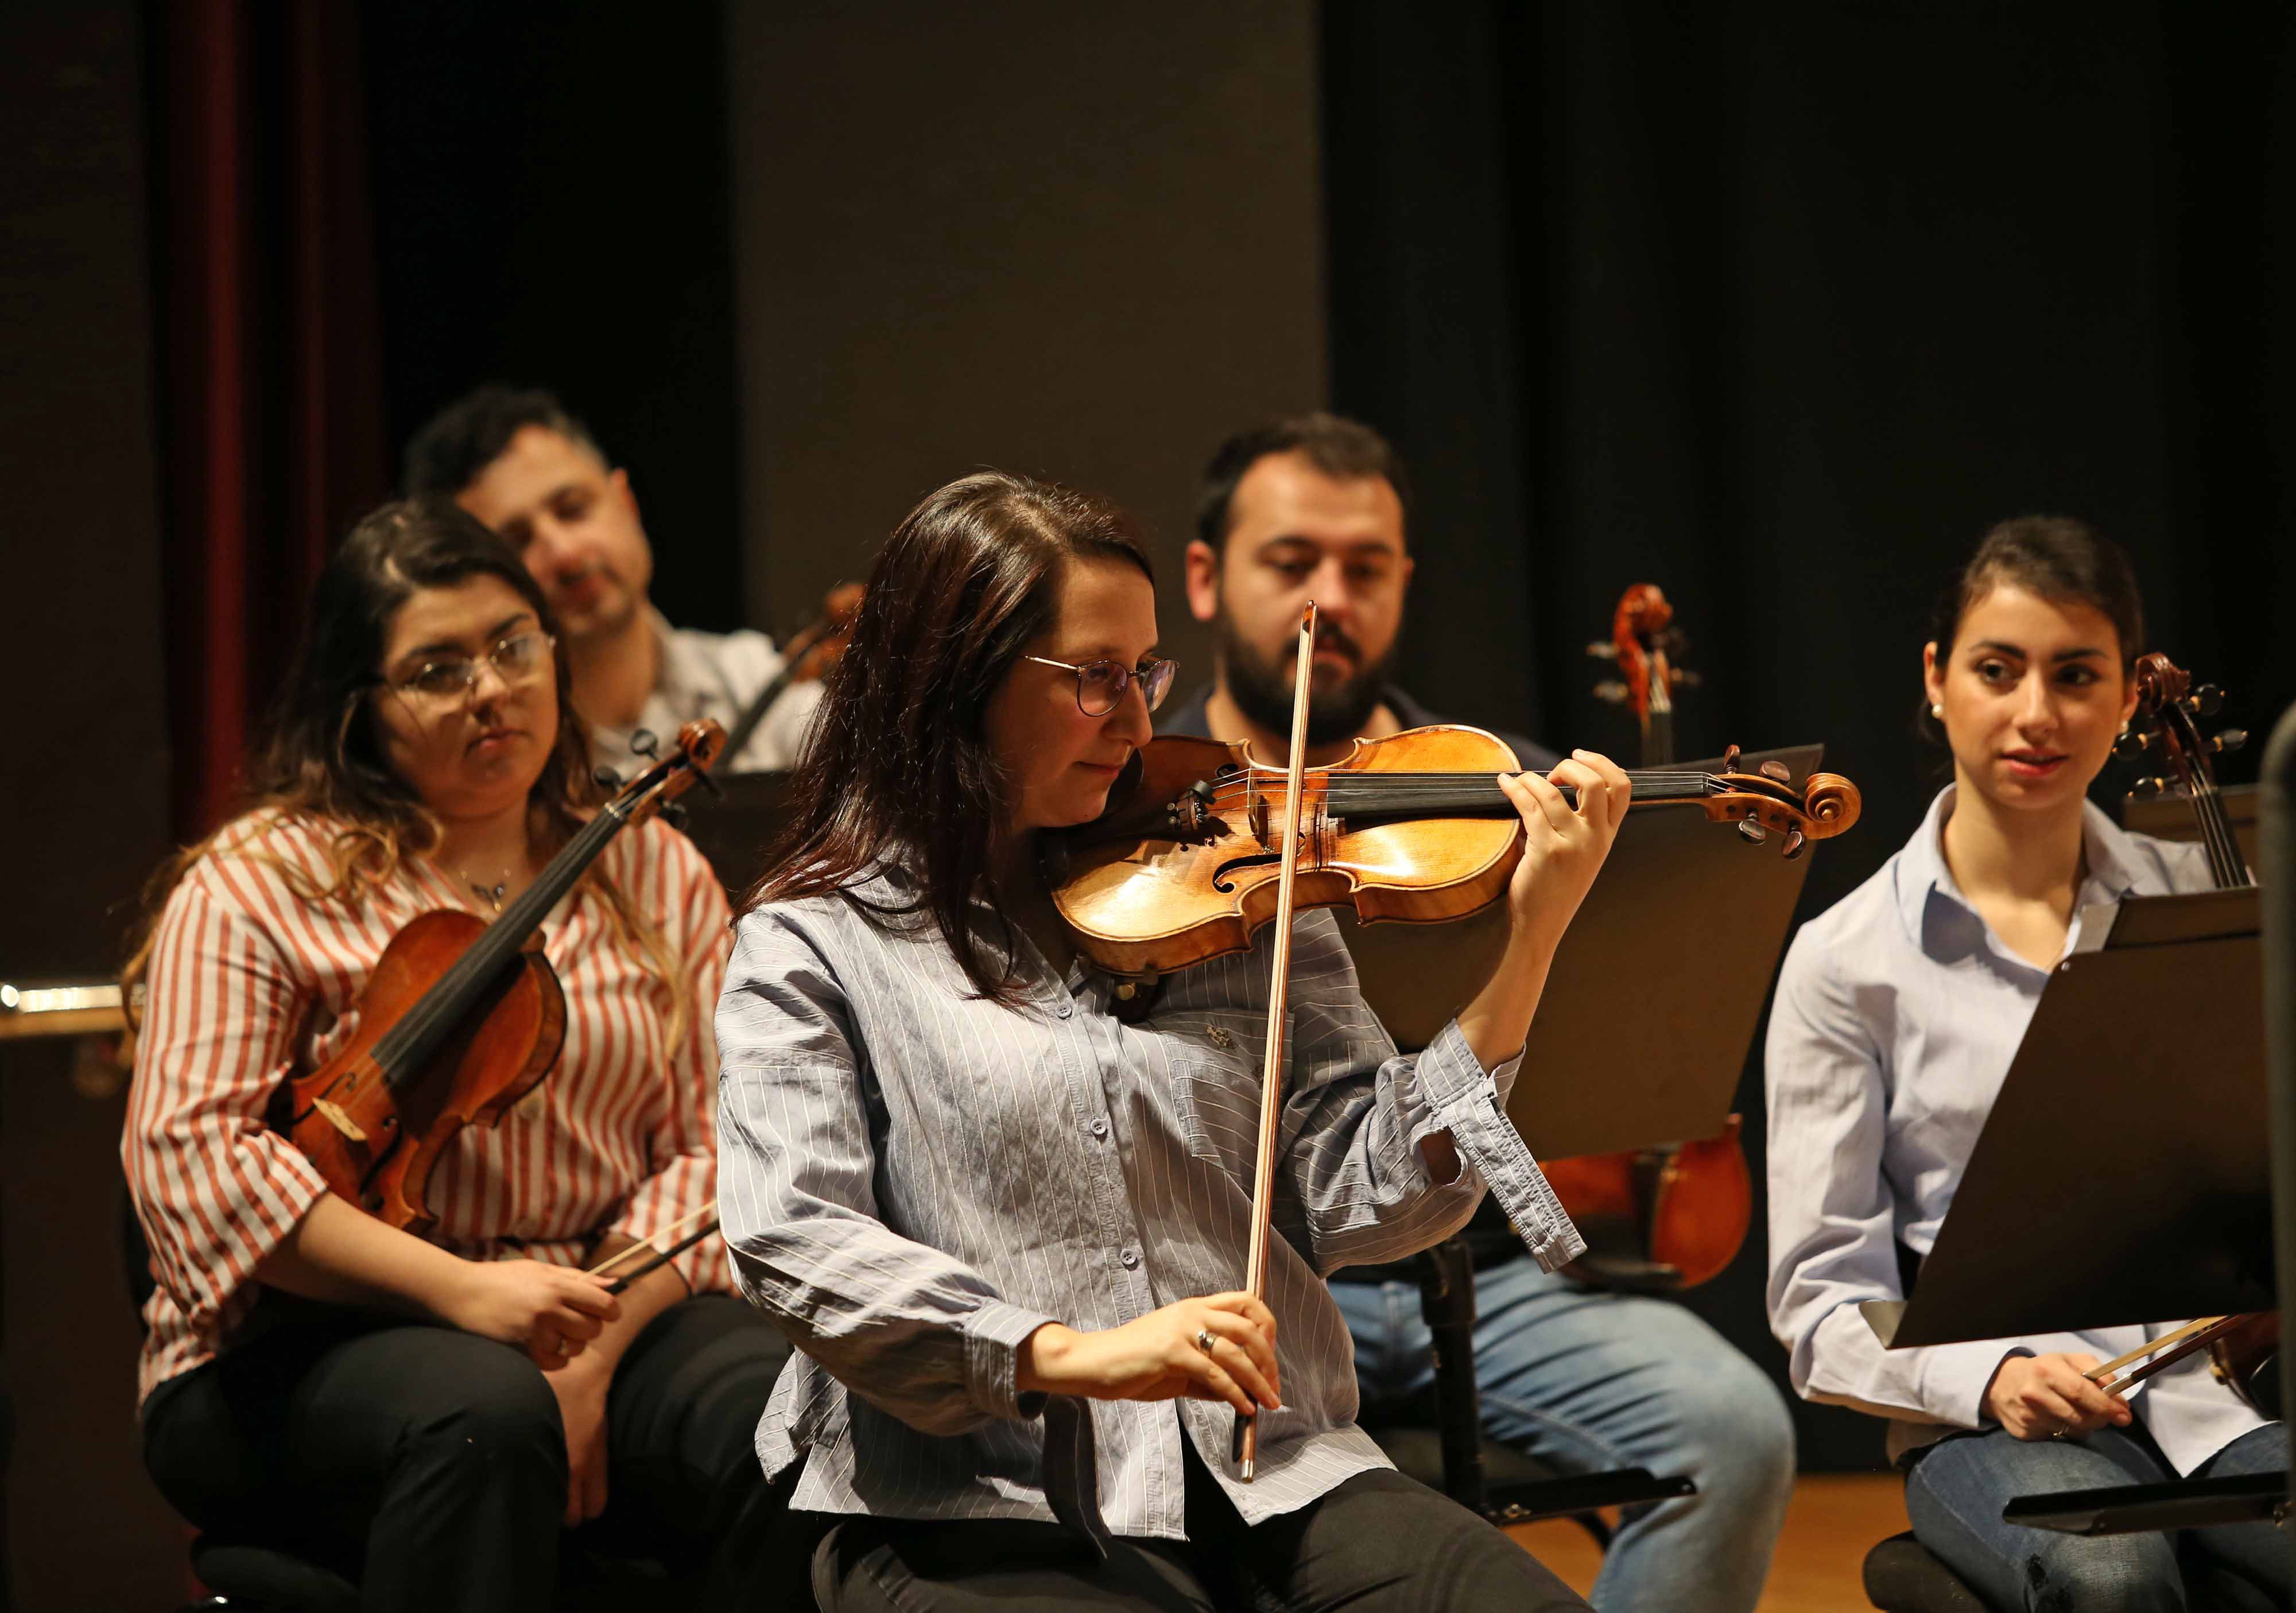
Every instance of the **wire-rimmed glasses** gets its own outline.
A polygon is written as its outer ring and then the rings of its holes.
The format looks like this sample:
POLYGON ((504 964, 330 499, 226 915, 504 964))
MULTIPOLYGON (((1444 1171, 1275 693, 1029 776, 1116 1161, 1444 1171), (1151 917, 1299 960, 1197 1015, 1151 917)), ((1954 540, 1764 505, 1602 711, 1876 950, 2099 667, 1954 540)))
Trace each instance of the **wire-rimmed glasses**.
POLYGON ((445 656, 426 662, 404 677, 376 680, 403 697, 439 704, 466 698, 476 690, 481 664, 491 665, 506 687, 514 687, 537 676, 548 664, 555 637, 537 629, 516 634, 496 642, 480 659, 460 655, 445 656))
POLYGON ((1134 679, 1138 680, 1148 711, 1154 712, 1168 694, 1177 664, 1171 659, 1158 659, 1134 668, 1107 659, 1076 665, 1031 654, 1021 659, 1067 670, 1076 674, 1078 710, 1088 716, 1103 716, 1114 710, 1134 679))

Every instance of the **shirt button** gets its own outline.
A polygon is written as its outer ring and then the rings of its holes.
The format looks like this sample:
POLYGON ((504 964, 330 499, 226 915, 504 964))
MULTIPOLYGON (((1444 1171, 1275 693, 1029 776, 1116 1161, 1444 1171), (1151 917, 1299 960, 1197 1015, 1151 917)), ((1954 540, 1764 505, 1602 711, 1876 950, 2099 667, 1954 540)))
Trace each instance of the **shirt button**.
POLYGON ((1110 1128, 1108 1121, 1103 1118, 1095 1117, 1090 1123, 1090 1130, 1095 1138, 1104 1138, 1108 1135, 1110 1128))
POLYGON ((1058 1017, 1063 1019, 1070 1019, 1074 1011, 1072 1003, 1064 1000, 1057 1007, 1058 1017))
POLYGON ((1126 1246, 1119 1251, 1119 1259, 1122 1265, 1128 1269, 1136 1267, 1140 1261, 1140 1253, 1135 1247, 1126 1246))

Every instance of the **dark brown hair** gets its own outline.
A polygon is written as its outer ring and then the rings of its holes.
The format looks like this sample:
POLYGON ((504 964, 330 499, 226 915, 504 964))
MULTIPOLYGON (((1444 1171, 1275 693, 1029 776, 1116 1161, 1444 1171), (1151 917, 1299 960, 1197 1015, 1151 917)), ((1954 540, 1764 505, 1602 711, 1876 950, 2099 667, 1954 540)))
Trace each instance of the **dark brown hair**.
MULTIPOLYGON (((2133 568, 2123 550, 2083 521, 2066 516, 2031 515, 2002 521, 1986 533, 1972 557, 1940 594, 1932 610, 1930 637, 1937 645, 1937 660, 1941 667, 1949 655, 1966 613, 1998 585, 2013 585, 2058 604, 2077 603, 2093 608, 2107 618, 2117 632, 2122 671, 2128 675, 2144 645, 2141 598, 2133 568)), ((1944 733, 1923 701, 1916 723, 1924 736, 1943 742, 1944 733)))
POLYGON ((832 670, 798 770, 793 816, 740 908, 828 895, 843 896, 881 923, 928 915, 980 995, 1011 1005, 1021 1000, 1013 969, 1014 935, 1000 916, 985 934, 976 902, 993 897, 988 878, 1010 812, 1006 780, 984 733, 988 704, 1027 646, 1055 626, 1059 587, 1067 566, 1076 560, 1118 560, 1153 577, 1135 522, 1114 504, 1086 493, 1018 475, 988 471, 950 483, 927 496, 898 525, 874 561, 846 653, 832 670), (914 898, 883 905, 862 901, 850 888, 884 869, 914 883, 914 898))
MULTIPOLYGON (((149 907, 122 980, 141 977, 165 897, 207 855, 243 852, 277 867, 300 898, 356 905, 392 877, 406 856, 425 855, 439 842, 440 824, 383 754, 366 704, 377 686, 390 625, 400 607, 420 589, 453 586, 481 575, 498 578, 518 594, 546 634, 557 632, 546 601, 517 554, 475 518, 443 497, 387 503, 357 522, 320 575, 296 659, 249 767, 242 814, 162 866, 152 883, 149 907), (261 843, 280 822, 299 822, 319 831, 329 847, 332 878, 322 883, 261 843)), ((553 656, 559 713, 557 739, 529 794, 531 834, 537 852, 554 855, 586 821, 602 797, 590 772, 588 743, 572 707, 569 663, 562 654, 553 656)), ((595 863, 583 881, 604 897, 611 926, 669 995, 665 1015, 675 1041, 691 1011, 690 972, 595 863)))
POLYGON ((1402 460, 1382 435, 1367 425, 1322 411, 1260 424, 1232 436, 1216 450, 1202 476, 1197 512, 1197 536, 1217 553, 1222 551, 1232 523, 1232 502, 1242 479, 1261 458, 1298 451, 1323 474, 1340 480, 1384 479, 1395 491, 1407 521, 1413 500, 1402 460))

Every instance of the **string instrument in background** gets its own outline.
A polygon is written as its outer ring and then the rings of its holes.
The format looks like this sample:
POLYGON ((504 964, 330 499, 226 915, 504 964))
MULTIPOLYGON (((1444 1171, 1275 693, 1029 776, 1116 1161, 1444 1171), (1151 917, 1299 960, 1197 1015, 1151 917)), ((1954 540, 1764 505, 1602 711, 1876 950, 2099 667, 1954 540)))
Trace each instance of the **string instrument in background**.
POLYGON ((845 583, 832 589, 825 598, 823 615, 790 639, 783 648, 783 665, 736 717, 726 737, 722 755, 737 760, 766 715, 793 683, 818 680, 843 656, 864 593, 863 584, 845 583))
POLYGON ((291 1078, 280 1090, 272 1121, 318 1168, 332 1191, 394 1226, 420 1234, 434 1222, 426 1204, 430 1173, 457 1132, 472 1124, 493 1125, 542 1080, 557 1059, 566 1024, 562 990, 541 948, 542 922, 620 831, 651 815, 702 776, 721 750, 724 731, 705 719, 684 726, 675 753, 655 763, 607 802, 543 869, 533 883, 489 923, 462 909, 436 909, 408 921, 386 946, 355 1005, 359 1023, 349 1042, 321 1068, 291 1078))
POLYGON ((1700 675, 1679 666, 1677 659, 1686 648, 1686 639, 1673 623, 1673 610, 1658 584, 1631 584, 1623 594, 1614 612, 1611 637, 1588 644, 1588 656, 1615 661, 1620 675, 1595 685, 1596 698, 1629 707, 1636 716, 1642 741, 1641 756, 1644 766, 1669 766, 1677 757, 1672 725, 1673 693, 1677 689, 1699 686, 1700 675))
MULTIPOLYGON (((2240 749, 2249 737, 2243 730, 2227 728, 2210 737, 2201 734, 2198 719, 2218 712, 2223 692, 2214 685, 2194 686, 2189 674, 2157 651, 2138 658, 2132 675, 2138 697, 2127 729, 2115 744, 2116 755, 2133 760, 2159 744, 2166 767, 2161 774, 2136 781, 2133 794, 2181 798, 2191 806, 2216 889, 2232 889, 2254 885, 2213 773, 2211 756, 2240 749)), ((2119 1393, 2197 1350, 2208 1349, 2214 1374, 2258 1412, 2276 1421, 2281 1413, 2276 1355, 2280 1333, 2277 1310, 2200 1319, 2087 1374, 2109 1392, 2119 1393), (2149 1355, 2151 1358, 2117 1379, 2112 1375, 2149 1355)))
MULTIPOLYGON (((1589 1249, 1568 1268, 1569 1274, 1600 1286, 1638 1292, 1668 1292, 1698 1285, 1718 1274, 1737 1257, 1751 1224, 1753 1190, 1742 1138, 1742 1117, 1733 1113, 1715 1137, 1655 1147, 1544 1161, 1541 1169, 1587 1242, 1589 1249)), ((1614 613, 1612 636, 1590 645, 1588 654, 1617 662, 1619 677, 1595 687, 1597 697, 1626 704, 1638 718, 1643 767, 1664 767, 1675 761, 1672 693, 1699 681, 1676 661, 1686 645, 1660 586, 1640 582, 1626 589, 1614 613)))

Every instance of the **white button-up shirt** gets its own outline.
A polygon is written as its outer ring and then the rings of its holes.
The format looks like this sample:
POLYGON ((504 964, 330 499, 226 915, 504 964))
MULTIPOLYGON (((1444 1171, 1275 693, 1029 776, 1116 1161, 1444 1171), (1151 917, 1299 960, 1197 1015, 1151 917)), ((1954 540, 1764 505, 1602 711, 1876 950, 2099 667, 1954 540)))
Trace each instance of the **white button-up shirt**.
MULTIPOLYGON (((2009 951, 1958 888, 1942 854, 1941 836, 1956 792, 1948 786, 1908 844, 1855 892, 1799 932, 1784 965, 1767 1041, 1770 1260, 1767 1301, 1773 1331, 1792 1350, 1792 1381, 1802 1396, 1891 1417, 1891 1454, 1984 1421, 1983 1394, 2005 1355, 2067 1352, 2112 1359, 2176 1325, 2131 1326, 1887 1351, 1857 1307, 1861 1300, 1901 1298, 1896 1243, 1926 1257, 2050 973, 2009 951)), ((2263 1421, 2212 1376, 2202 1351, 2131 1390, 2129 1404, 2179 1472, 2185 1472, 2263 1421)), ((2065 951, 2079 942, 2080 909, 2139 896, 2210 888, 2203 850, 2124 832, 2093 804, 2085 807, 2086 876, 2065 951)))
MULTIPOLYGON (((630 749, 631 738, 640 728, 652 733, 663 755, 671 749, 684 723, 708 716, 730 730, 748 704, 783 667, 783 659, 767 636, 750 630, 721 635, 673 627, 656 611, 651 617, 660 651, 657 680, 636 721, 624 728, 590 727, 593 759, 627 778, 649 764, 630 749)), ((786 769, 795 763, 824 692, 818 680, 791 683, 770 708, 739 756, 722 757, 715 766, 718 773, 786 769)))

